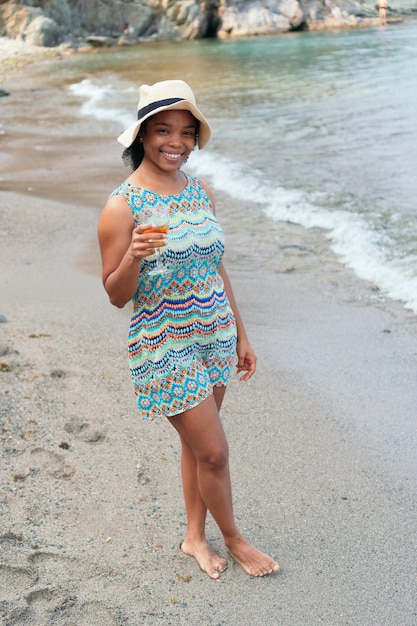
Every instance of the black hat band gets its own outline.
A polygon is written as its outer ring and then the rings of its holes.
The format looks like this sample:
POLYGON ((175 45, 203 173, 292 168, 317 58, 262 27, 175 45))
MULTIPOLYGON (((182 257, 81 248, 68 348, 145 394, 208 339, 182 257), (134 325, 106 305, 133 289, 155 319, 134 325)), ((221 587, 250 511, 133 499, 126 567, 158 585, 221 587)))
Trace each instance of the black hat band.
POLYGON ((186 100, 183 98, 168 98, 170 99, 165 99, 154 102, 138 110, 137 117, 138 120, 142 118, 153 111, 161 107, 167 106, 186 100))

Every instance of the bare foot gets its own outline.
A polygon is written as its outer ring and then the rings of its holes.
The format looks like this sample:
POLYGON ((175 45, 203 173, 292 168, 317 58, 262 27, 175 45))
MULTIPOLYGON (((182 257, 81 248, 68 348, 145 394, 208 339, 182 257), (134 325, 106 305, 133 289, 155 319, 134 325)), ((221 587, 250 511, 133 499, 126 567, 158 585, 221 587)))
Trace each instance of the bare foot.
POLYGON ((180 545, 180 548, 184 554, 194 557, 199 565, 201 570, 205 572, 210 578, 217 579, 219 578, 221 573, 225 571, 227 567, 227 561, 212 550, 206 541, 199 543, 192 543, 186 540, 180 545))
POLYGON ((278 572, 280 568, 276 562, 268 556, 255 548, 242 537, 240 537, 228 543, 227 546, 231 555, 238 564, 250 575, 256 577, 261 577, 278 572))

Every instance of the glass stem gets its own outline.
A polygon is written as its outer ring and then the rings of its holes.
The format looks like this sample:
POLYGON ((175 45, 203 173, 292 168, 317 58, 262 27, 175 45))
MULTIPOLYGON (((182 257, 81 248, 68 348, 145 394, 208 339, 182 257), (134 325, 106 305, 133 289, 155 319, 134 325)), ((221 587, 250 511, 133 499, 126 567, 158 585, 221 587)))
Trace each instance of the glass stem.
POLYGON ((156 250, 155 248, 156 260, 156 268, 160 269, 162 266, 162 259, 161 252, 159 248, 157 248, 156 250))

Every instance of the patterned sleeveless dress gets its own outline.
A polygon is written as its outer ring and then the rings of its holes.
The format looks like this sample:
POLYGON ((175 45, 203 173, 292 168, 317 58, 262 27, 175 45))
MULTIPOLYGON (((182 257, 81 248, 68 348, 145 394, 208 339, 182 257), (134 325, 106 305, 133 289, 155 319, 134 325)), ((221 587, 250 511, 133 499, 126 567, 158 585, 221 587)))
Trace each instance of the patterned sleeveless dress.
POLYGON ((198 405, 212 393, 213 386, 225 385, 229 379, 236 348, 236 328, 235 319, 218 268, 224 252, 224 234, 213 212, 210 199, 198 179, 187 176, 187 183, 181 194, 165 196, 123 182, 111 195, 122 195, 128 203, 137 224, 152 222, 152 208, 161 203, 169 205, 170 221, 166 247, 162 251, 162 262, 172 271, 170 276, 150 276, 149 272, 156 264, 155 254, 142 260, 137 291, 133 299, 133 312, 130 325, 128 344, 131 376, 137 398, 138 410, 144 420, 151 420, 160 416, 173 416, 198 405))

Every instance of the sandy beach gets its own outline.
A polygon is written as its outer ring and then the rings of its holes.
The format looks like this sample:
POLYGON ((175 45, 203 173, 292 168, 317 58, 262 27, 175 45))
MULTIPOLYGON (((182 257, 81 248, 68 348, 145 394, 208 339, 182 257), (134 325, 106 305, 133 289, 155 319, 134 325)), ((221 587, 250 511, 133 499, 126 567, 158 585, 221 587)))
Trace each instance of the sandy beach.
MULTIPOLYGON (((112 308, 101 285, 96 234, 97 219, 107 194, 125 175, 114 140, 68 139, 62 151, 62 137, 23 127, 7 126, 0 138, 2 145, 0 194, 0 424, 2 452, 0 470, 0 621, 6 626, 143 626, 160 624, 202 626, 413 626, 417 625, 416 496, 417 317, 394 301, 372 306, 326 288, 326 280, 306 271, 253 271, 230 236, 227 259, 235 293, 260 362, 255 378, 244 385, 233 377, 222 413, 231 451, 236 519, 247 537, 281 564, 281 573, 264 579, 251 579, 232 560, 219 581, 212 581, 178 549, 185 527, 179 469, 179 442, 168 422, 143 423, 138 419, 127 365, 126 344, 129 311, 112 308)), ((218 530, 211 520, 208 535, 214 547, 227 557, 218 530)), ((223 199, 217 198, 220 217, 223 199)))

